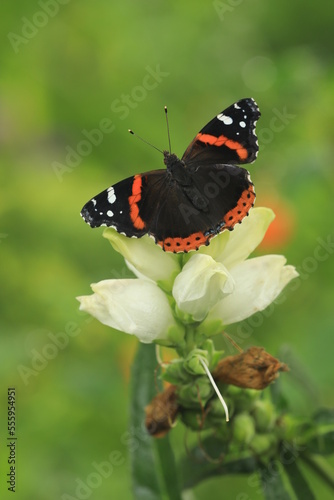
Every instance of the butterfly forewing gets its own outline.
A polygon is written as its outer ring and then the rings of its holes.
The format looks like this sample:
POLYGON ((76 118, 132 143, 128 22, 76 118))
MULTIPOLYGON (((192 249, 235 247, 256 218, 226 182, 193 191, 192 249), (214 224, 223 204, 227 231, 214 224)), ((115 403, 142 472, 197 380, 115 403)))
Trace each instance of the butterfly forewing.
POLYGON ((250 98, 240 100, 227 108, 215 117, 198 133, 185 152, 182 159, 187 165, 202 163, 244 164, 253 162, 257 156, 258 148, 257 139, 255 133, 255 126, 260 114, 258 107, 254 100, 250 98))
POLYGON ((126 235, 140 237, 147 233, 151 220, 154 216, 154 212, 147 209, 148 205, 157 203, 161 197, 160 192, 163 188, 166 174, 166 170, 157 170, 125 179, 103 191, 97 195, 84 205, 81 214, 84 220, 92 227, 97 227, 101 226, 114 227, 117 231, 126 235), (146 189, 147 175, 151 180, 152 189, 146 189), (144 206, 145 216, 145 221, 140 214, 140 206, 144 206), (150 199, 145 201, 146 197, 150 199))

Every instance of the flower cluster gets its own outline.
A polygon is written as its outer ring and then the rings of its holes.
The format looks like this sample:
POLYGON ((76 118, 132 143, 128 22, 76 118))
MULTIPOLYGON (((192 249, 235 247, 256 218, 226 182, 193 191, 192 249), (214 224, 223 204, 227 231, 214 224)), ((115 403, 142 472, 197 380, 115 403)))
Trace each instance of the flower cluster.
POLYGON ((295 268, 286 264, 286 259, 279 255, 268 255, 247 259, 262 240, 268 227, 275 214, 268 208, 254 208, 245 220, 231 232, 223 232, 212 240, 209 247, 201 247, 197 253, 181 254, 164 253, 148 236, 138 239, 128 238, 109 227, 103 232, 116 251, 122 253, 128 267, 137 277, 132 279, 109 279, 92 285, 93 295, 79 297, 80 309, 89 313, 104 324, 129 334, 136 335, 141 342, 158 344, 175 348, 179 356, 166 366, 162 377, 166 381, 176 386, 177 400, 180 407, 197 411, 199 407, 209 406, 215 391, 224 409, 227 422, 229 418, 228 408, 212 375, 223 356, 223 351, 216 351, 211 337, 223 331, 225 326, 242 320, 267 307, 278 295, 289 281, 298 275, 295 268))
POLYGON ((200 347, 206 339, 222 331, 226 325, 238 322, 267 307, 279 294, 289 281, 298 275, 294 267, 286 264, 286 258, 280 255, 268 255, 247 259, 262 240, 268 227, 275 216, 270 209, 260 207, 251 210, 249 216, 231 232, 223 232, 213 239, 209 247, 201 247, 198 252, 183 254, 164 253, 147 235, 140 239, 128 238, 109 228, 104 231, 104 235, 110 242, 115 250, 122 254, 128 267, 136 275, 135 279, 108 279, 92 285, 93 295, 77 297, 81 304, 80 309, 89 313, 104 324, 126 333, 134 335, 143 343, 156 343, 177 348, 180 354, 187 355, 194 347, 200 347))

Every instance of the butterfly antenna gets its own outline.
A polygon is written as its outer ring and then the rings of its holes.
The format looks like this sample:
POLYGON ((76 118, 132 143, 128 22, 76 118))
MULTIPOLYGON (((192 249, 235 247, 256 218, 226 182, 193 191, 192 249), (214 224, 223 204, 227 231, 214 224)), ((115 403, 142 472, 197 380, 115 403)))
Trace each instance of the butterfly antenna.
POLYGON ((128 132, 133 135, 137 137, 139 139, 146 144, 150 146, 156 150, 163 154, 163 151, 162 151, 158 148, 152 144, 145 140, 141 137, 134 133, 132 129, 128 129, 128 132))
POLYGON ((169 152, 171 155, 171 143, 170 134, 168 118, 167 106, 164 107, 165 112, 167 128, 168 137, 169 145, 169 152))

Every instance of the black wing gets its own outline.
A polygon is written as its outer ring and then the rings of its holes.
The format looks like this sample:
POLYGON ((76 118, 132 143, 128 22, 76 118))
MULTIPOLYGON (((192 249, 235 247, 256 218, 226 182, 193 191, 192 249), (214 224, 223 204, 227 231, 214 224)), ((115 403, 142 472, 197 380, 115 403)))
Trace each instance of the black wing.
POLYGON ((256 158, 258 150, 257 138, 255 132, 256 122, 260 116, 260 111, 255 101, 251 98, 246 98, 238 101, 230 106, 215 117, 198 133, 185 152, 182 158, 186 165, 219 163, 224 164, 245 164, 253 162, 256 158))

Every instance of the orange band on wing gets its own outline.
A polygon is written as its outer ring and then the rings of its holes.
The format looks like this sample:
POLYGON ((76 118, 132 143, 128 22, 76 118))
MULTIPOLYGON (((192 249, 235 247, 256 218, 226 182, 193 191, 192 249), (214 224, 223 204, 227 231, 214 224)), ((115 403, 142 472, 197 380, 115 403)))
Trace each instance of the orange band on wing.
POLYGON ((241 160, 246 160, 248 156, 248 150, 242 146, 239 142, 228 139, 226 136, 222 135, 218 137, 208 134, 204 134, 200 133, 196 135, 196 140, 197 140, 206 144, 213 145, 219 147, 224 145, 231 150, 235 150, 241 160))
POLYGON ((181 252, 187 252, 191 250, 197 250, 201 246, 207 244, 212 236, 212 235, 205 236, 202 232, 198 232, 188 236, 184 238, 180 237, 169 237, 156 243, 164 250, 168 252, 172 252, 176 253, 181 252))
POLYGON ((141 199, 142 179, 141 175, 135 175, 132 186, 132 193, 128 199, 130 210, 130 217, 134 227, 139 230, 145 229, 145 223, 139 215, 139 210, 138 203, 141 199))
POLYGON ((253 184, 250 184, 248 188, 243 191, 235 207, 228 212, 226 214, 223 219, 224 224, 220 224, 214 232, 204 234, 203 232, 194 233, 185 238, 179 237, 168 237, 162 240, 156 242, 164 251, 177 253, 180 252, 187 252, 193 250, 198 250, 199 247, 203 245, 208 245, 210 240, 219 233, 227 229, 231 231, 237 223, 241 223, 242 219, 247 216, 250 209, 254 204, 255 198, 255 193, 253 184))
POLYGON ((255 198, 256 197, 254 187, 251 183, 248 188, 242 192, 240 199, 239 199, 236 207, 232 209, 225 215, 224 220, 225 224, 224 229, 228 229, 231 230, 237 223, 241 223, 242 219, 247 216, 250 209, 254 204, 255 198))

